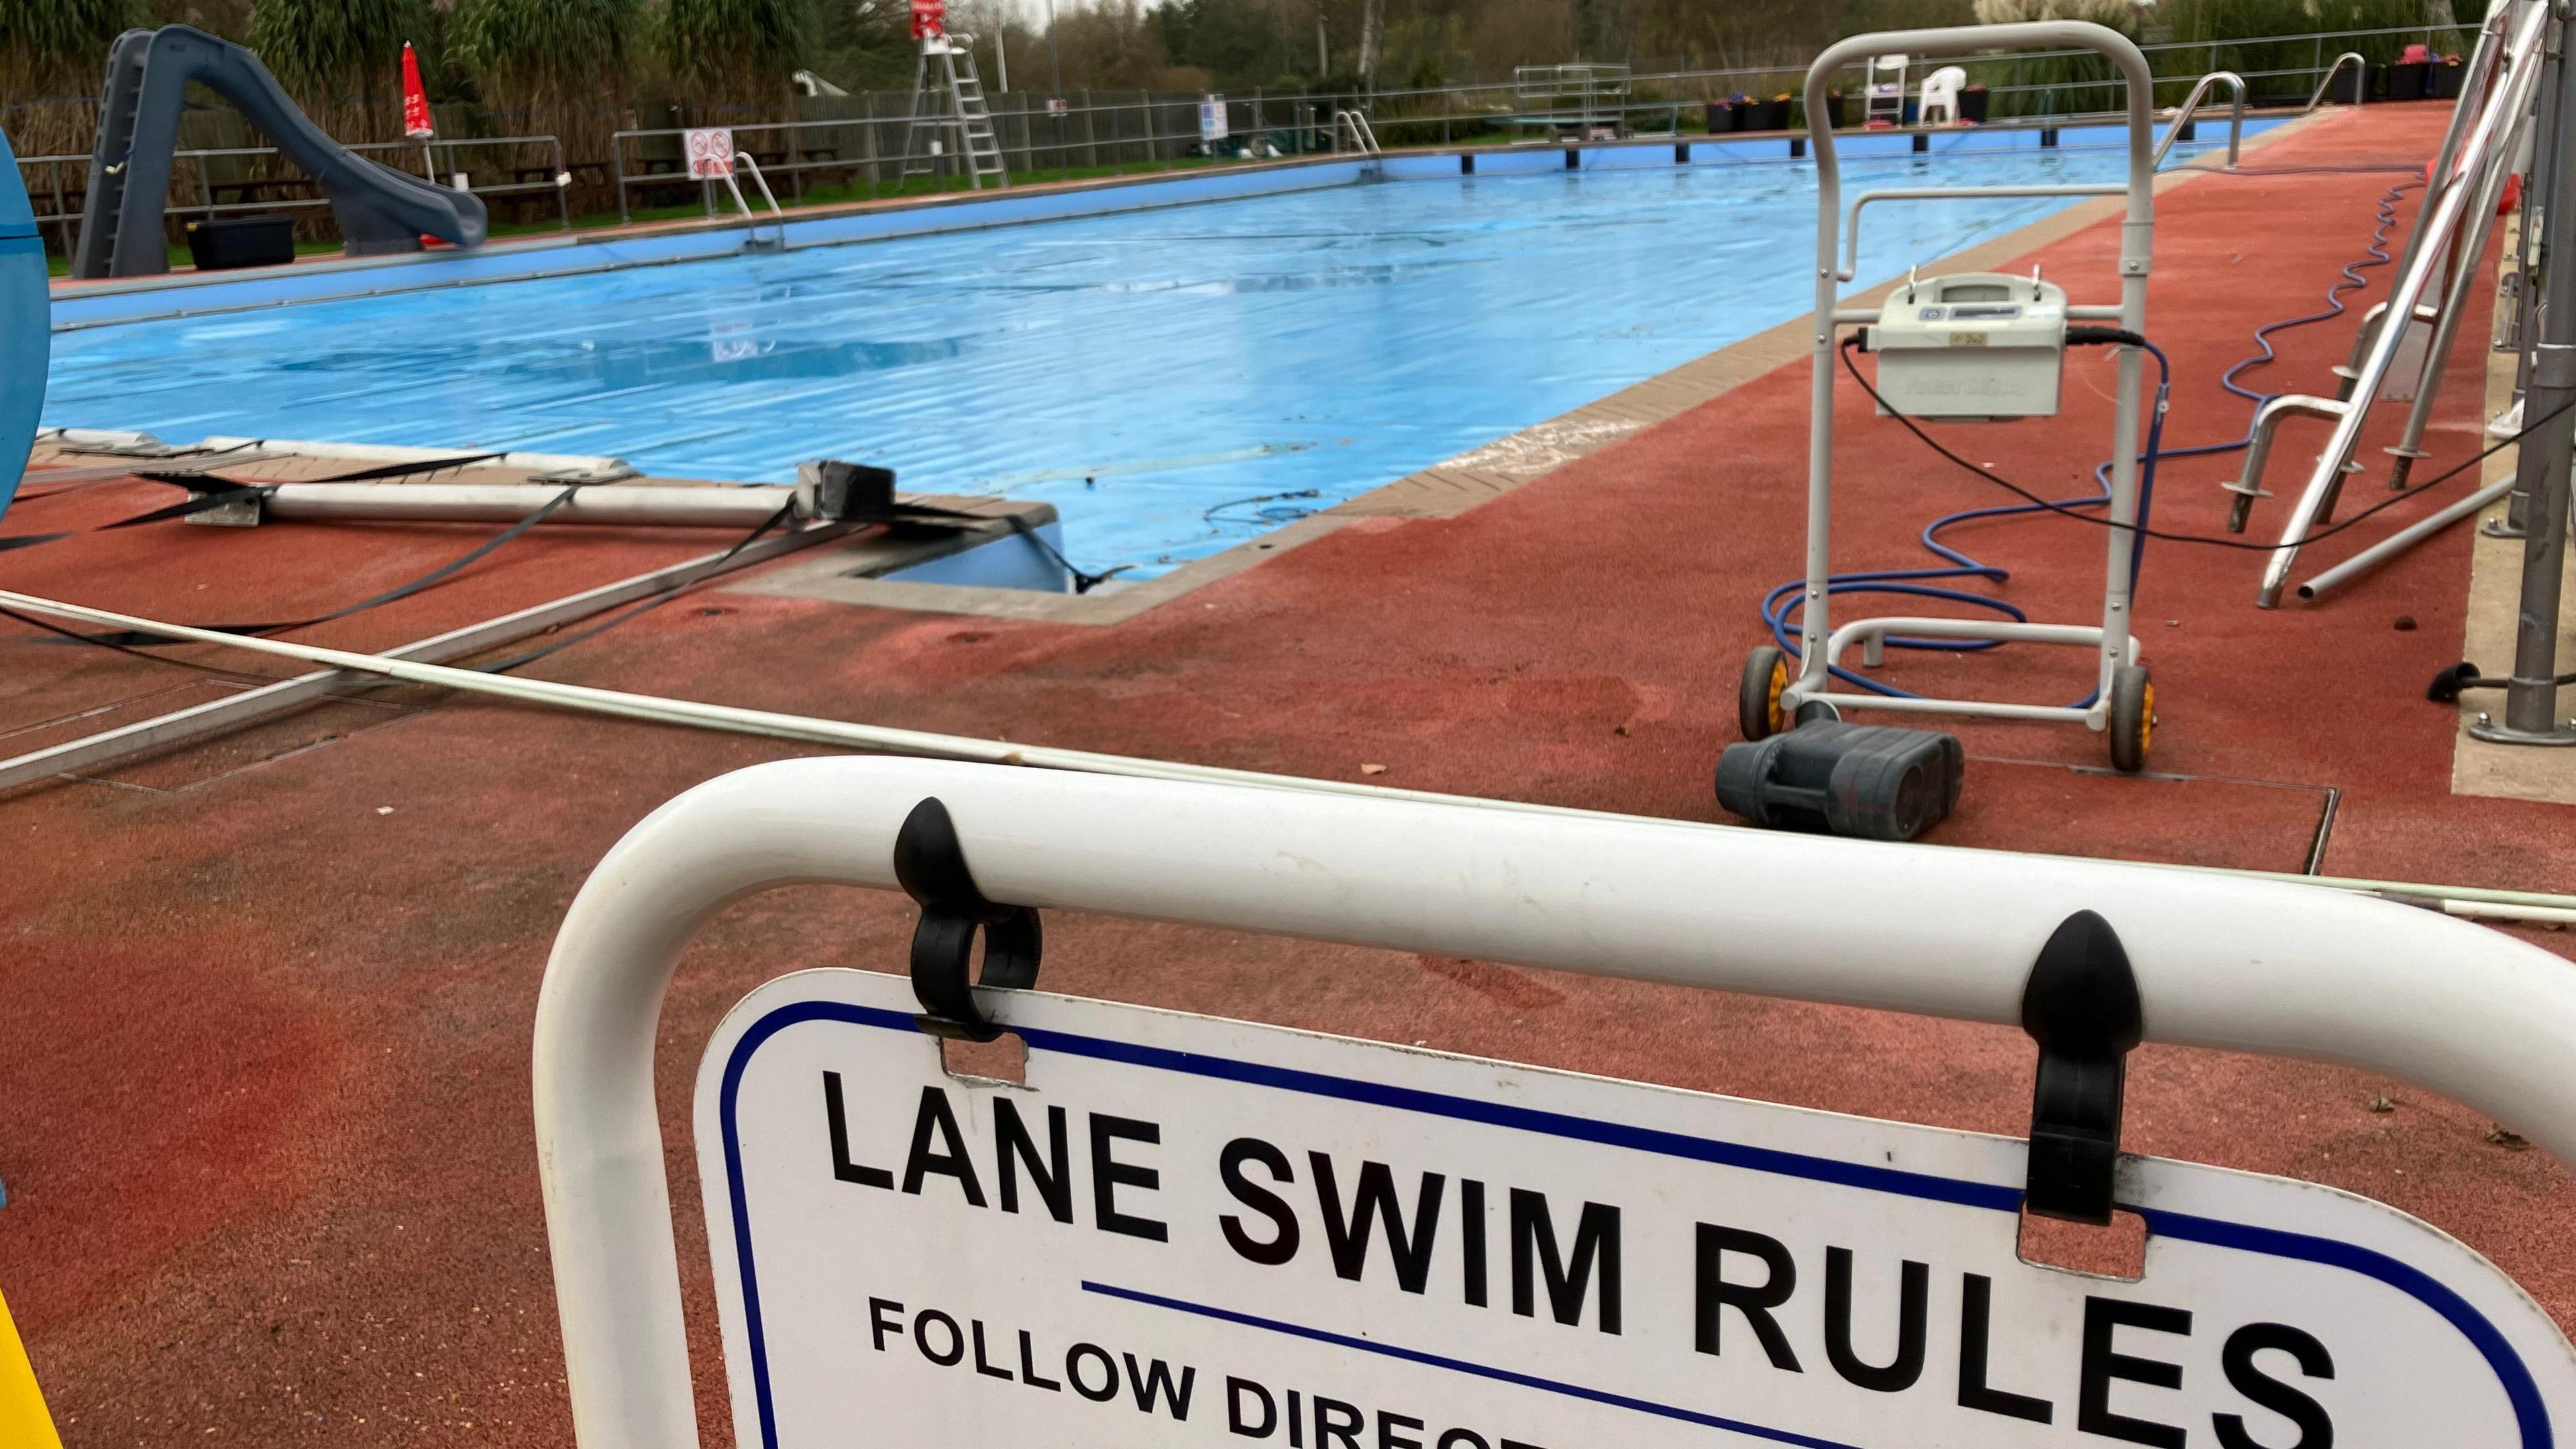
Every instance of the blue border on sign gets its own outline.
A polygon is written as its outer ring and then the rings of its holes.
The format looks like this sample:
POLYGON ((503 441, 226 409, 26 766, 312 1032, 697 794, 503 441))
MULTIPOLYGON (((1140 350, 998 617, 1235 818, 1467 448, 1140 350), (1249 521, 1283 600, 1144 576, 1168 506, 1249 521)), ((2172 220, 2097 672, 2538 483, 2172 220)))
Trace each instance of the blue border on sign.
MULTIPOLYGON (((1263 1064, 1037 1028, 1013 1028, 1029 1048, 1464 1121, 1630 1150, 1969 1207, 2019 1213, 2021 1189, 1862 1164, 1263 1064)), ((2522 1449, 2554 1449, 2554 1431, 2536 1382, 2510 1341, 2474 1305, 2431 1275, 2388 1255, 2336 1240, 2158 1209, 2136 1208, 2150 1233, 2229 1249, 2341 1268, 2377 1280, 2420 1301, 2462 1333, 2488 1362, 2514 1410, 2522 1449)), ((829 1021, 919 1035, 910 1013, 827 1001, 806 1001, 775 1008, 748 1027, 727 1058, 717 1107, 763 1449, 779 1449, 742 1168, 736 1108, 741 1078, 757 1049, 785 1028, 810 1021, 829 1021)), ((1788 1431, 1728 1424, 1732 1428, 1794 1443, 1823 1444, 1788 1431)), ((1625 1402, 1598 1391, 1551 1383, 1536 1385, 1603 1402, 1625 1402)), ((1508 1372, 1441 1360, 1439 1365, 1484 1374, 1508 1372)))

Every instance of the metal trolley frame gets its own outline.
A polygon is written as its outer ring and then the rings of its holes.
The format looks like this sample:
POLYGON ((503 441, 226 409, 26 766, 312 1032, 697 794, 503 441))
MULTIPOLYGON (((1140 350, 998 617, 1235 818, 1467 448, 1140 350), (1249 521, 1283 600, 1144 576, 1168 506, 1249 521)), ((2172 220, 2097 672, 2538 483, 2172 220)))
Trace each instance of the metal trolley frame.
POLYGON ((2125 185, 1920 188, 1865 195, 1861 202, 1950 195, 2009 196, 2125 195, 2119 257, 2121 297, 2117 305, 2069 305, 2069 320, 2108 321, 2142 336, 2152 255, 2155 142, 2150 69, 2136 45, 2108 27, 2084 22, 2054 21, 1879 33, 1841 40, 1816 58, 1804 81, 1808 132, 1819 181, 1807 530, 1800 658, 1793 666, 1783 651, 1764 645, 1747 663, 1744 700, 1747 737, 1778 731, 1806 714, 1855 708, 2077 723, 2110 736, 2113 764, 2130 771, 2142 767, 2154 716, 2152 686, 2129 627, 2145 360, 2135 346, 2118 347, 2117 394, 2102 613, 2099 625, 1902 616, 1870 617, 1834 626, 1831 617, 1831 516, 1836 352, 1841 327, 1877 323, 1880 309, 1840 306, 1838 252, 1843 232, 1839 170, 1826 93, 1834 74, 1853 61, 1880 54, 1953 55, 1998 48, 2081 47, 2109 57, 2127 81, 2128 173, 2125 185), (1881 695, 1838 689, 1830 671, 1856 642, 1875 664, 1891 634, 1927 638, 2034 643, 2090 648, 2096 652, 2096 690, 2089 704, 2066 706, 1881 695))

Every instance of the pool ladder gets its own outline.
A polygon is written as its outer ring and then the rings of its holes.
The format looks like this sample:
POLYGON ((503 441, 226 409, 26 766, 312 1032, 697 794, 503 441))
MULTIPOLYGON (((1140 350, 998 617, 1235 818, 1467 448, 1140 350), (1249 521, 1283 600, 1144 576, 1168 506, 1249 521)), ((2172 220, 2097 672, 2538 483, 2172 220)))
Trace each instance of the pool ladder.
POLYGON ((1334 112, 1334 149, 1340 149, 1346 136, 1350 142, 1350 149, 1368 155, 1379 155, 1382 150, 1367 116, 1358 110, 1342 109, 1334 112))
POLYGON ((724 176, 728 188, 747 224, 746 251, 784 251, 788 249, 787 229, 783 212, 755 159, 745 152, 734 152, 734 170, 749 169, 769 208, 776 235, 766 238, 761 235, 758 216, 749 206, 731 171, 724 176))

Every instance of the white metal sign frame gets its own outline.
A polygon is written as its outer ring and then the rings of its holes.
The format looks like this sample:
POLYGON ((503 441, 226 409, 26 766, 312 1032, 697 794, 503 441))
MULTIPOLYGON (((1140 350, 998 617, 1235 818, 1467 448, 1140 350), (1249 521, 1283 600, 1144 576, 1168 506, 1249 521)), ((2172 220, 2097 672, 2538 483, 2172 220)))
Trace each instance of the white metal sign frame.
POLYGON ((732 900, 801 882, 894 887, 893 842, 914 805, 934 795, 952 812, 980 885, 995 901, 1222 927, 1990 1022, 2013 1022, 2037 951, 2070 913, 2095 909, 2116 926, 2135 972, 2149 1040, 2339 1062, 2399 1076, 2516 1125, 2564 1162, 2576 1162, 2576 974, 2564 960, 2507 936, 2415 908, 2257 881, 2215 880, 2129 865, 1790 836, 1678 822, 1504 815, 1473 809, 909 760, 836 758, 770 764, 719 778, 678 797, 632 830, 584 885, 559 935, 538 1005, 534 1061, 536 1128, 576 1433, 583 1445, 683 1449, 698 1440, 652 1060, 661 1001, 682 950, 700 922, 732 900), (1808 904, 1828 881, 1838 903, 1827 927, 1808 904))

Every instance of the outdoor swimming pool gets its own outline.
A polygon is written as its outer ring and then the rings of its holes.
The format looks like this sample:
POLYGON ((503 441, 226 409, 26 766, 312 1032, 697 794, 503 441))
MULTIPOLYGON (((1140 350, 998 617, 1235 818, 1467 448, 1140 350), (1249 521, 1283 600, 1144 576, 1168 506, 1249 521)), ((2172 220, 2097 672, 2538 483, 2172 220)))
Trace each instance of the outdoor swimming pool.
MULTIPOLYGON (((46 424, 147 430, 176 441, 217 434, 621 456, 657 474, 785 482, 799 460, 832 455, 896 468, 906 489, 1046 499, 1062 511, 1067 553, 1087 570, 1132 563, 1147 577, 1467 451, 1803 313, 1809 303, 1814 173, 1803 163, 1618 168, 1352 185, 1210 204, 710 261, 91 328, 56 335, 46 424)), ((1864 285, 2020 226, 2066 203, 2035 200, 1917 203, 1872 210, 1859 270, 1864 285)), ((2117 148, 1847 159, 1845 196, 1874 185, 2108 181, 2123 174, 2117 148)), ((2109 276, 2076 281, 2079 295, 2111 294, 2109 276)))

